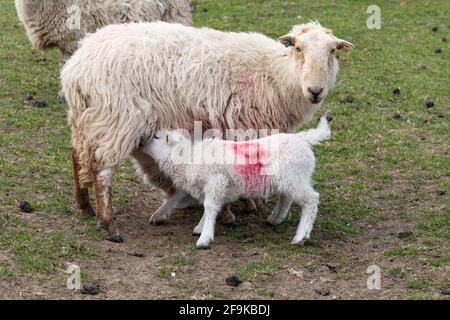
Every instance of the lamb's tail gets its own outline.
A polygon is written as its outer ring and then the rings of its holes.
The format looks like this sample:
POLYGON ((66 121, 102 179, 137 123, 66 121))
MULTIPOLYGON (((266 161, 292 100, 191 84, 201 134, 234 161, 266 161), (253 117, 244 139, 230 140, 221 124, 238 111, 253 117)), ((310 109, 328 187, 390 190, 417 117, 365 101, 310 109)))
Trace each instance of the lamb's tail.
POLYGON ((317 128, 308 130, 309 131, 302 132, 298 134, 302 139, 304 141, 310 144, 311 145, 317 145, 321 143, 321 142, 330 138, 331 136, 331 130, 329 124, 329 123, 332 119, 330 115, 328 113, 321 117, 319 124, 317 128))

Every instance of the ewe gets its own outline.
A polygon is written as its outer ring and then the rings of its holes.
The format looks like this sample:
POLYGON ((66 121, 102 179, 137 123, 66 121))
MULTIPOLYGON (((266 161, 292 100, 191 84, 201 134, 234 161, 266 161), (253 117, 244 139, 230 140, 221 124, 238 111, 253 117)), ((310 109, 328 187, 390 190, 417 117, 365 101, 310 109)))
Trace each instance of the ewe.
POLYGON ((104 26, 112 24, 129 22, 162 21, 192 25, 192 20, 190 0, 87 0, 83 1, 75 0, 15 0, 16 7, 20 21, 23 23, 30 41, 34 47, 40 50, 44 50, 54 47, 59 48, 65 61, 78 49, 78 43, 87 33, 91 33, 104 26))
POLYGON ((196 248, 207 248, 214 239, 214 227, 216 219, 224 205, 235 201, 242 197, 259 197, 266 198, 272 194, 278 194, 280 198, 277 206, 267 221, 273 225, 281 224, 285 219, 294 200, 302 207, 302 217, 292 244, 300 244, 309 239, 318 209, 319 195, 313 190, 312 177, 315 165, 315 159, 311 147, 330 137, 331 133, 328 122, 328 116, 323 116, 320 121, 319 128, 296 134, 279 134, 247 142, 237 142, 212 139, 196 142, 193 147, 191 139, 179 132, 157 132, 154 139, 144 146, 143 150, 157 161, 162 172, 172 179, 178 190, 175 194, 168 198, 158 211, 161 217, 167 219, 171 214, 173 205, 188 193, 204 204, 204 215, 200 223, 194 230, 194 234, 201 235, 196 248), (193 152, 203 152, 204 164, 193 163, 193 152))
POLYGON ((158 129, 193 129, 195 121, 201 121, 204 129, 278 129, 282 132, 291 132, 299 125, 310 121, 335 83, 338 66, 335 50, 351 50, 353 45, 334 36, 331 31, 315 23, 298 26, 277 42, 261 34, 222 32, 206 28, 198 29, 177 24, 158 23, 136 23, 108 26, 85 38, 76 52, 63 68, 61 78, 69 109, 68 119, 72 130, 75 195, 82 211, 93 213, 88 196, 88 186, 94 185, 97 201, 97 216, 109 234, 109 241, 122 241, 113 221, 111 199, 111 183, 114 172, 129 155, 133 155, 151 182, 166 192, 175 192, 170 179, 161 173, 154 160, 142 151, 141 145, 152 138, 158 129))

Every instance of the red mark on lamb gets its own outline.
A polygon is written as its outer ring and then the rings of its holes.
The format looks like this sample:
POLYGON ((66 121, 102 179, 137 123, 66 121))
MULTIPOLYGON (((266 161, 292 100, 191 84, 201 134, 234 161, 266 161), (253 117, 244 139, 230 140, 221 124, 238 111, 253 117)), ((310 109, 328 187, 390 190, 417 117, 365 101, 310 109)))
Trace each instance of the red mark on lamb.
POLYGON ((263 147, 259 143, 247 142, 242 143, 233 143, 232 148, 233 152, 236 157, 236 162, 234 166, 235 170, 243 179, 249 192, 262 192, 264 189, 264 182, 265 176, 264 172, 265 166, 266 153, 263 147))

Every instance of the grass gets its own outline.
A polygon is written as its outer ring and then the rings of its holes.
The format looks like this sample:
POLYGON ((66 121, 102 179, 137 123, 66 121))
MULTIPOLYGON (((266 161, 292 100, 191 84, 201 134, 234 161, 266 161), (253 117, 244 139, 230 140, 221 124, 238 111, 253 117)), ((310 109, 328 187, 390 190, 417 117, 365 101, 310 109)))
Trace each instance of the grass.
MULTIPOLYGON (((450 98, 448 92, 450 73, 449 44, 442 41, 449 33, 448 17, 450 13, 447 0, 401 1, 378 0, 383 20, 382 30, 368 30, 365 26, 367 5, 357 1, 300 0, 296 1, 281 1, 197 0, 194 24, 224 30, 261 32, 275 38, 287 33, 294 24, 316 19, 334 30, 335 34, 356 44, 356 50, 341 55, 341 70, 336 88, 327 99, 325 108, 332 110, 334 135, 332 140, 317 149, 318 167, 315 177, 317 189, 321 194, 321 206, 314 234, 332 242, 340 240, 363 241, 367 230, 394 220, 413 227, 413 235, 394 247, 380 248, 381 256, 402 258, 403 263, 412 267, 424 258, 427 262, 427 271, 432 279, 412 276, 401 270, 390 269, 393 274, 402 274, 401 284, 408 292, 405 298, 419 299, 436 296, 439 286, 450 286, 444 275, 449 259, 447 252, 450 244, 450 212, 448 195, 439 195, 438 191, 449 191, 450 180, 449 171, 450 98), (425 100, 435 101, 435 107, 430 109, 425 106, 425 100), (401 95, 392 95, 392 89, 401 87, 401 95), (440 29, 437 33, 430 31, 435 25, 440 29), (442 49, 442 54, 434 54, 437 47, 442 49), (401 119, 393 118, 396 112, 400 113, 401 119), (342 98, 353 97, 352 103, 342 98)), ((88 259, 96 255, 96 246, 103 236, 94 219, 82 217, 73 204, 71 186, 70 137, 66 121, 66 106, 58 102, 60 58, 56 50, 45 53, 47 62, 37 62, 42 54, 31 48, 15 13, 13 1, 0 0, 0 35, 0 249, 11 255, 14 263, 0 262, 0 281, 26 275, 47 276, 70 260, 88 259), (34 93, 48 102, 48 107, 39 109, 23 105, 27 96, 34 93), (31 218, 18 211, 18 204, 26 199, 36 209, 31 218)), ((255 279, 265 272, 279 272, 279 264, 287 259, 301 259, 305 256, 339 258, 339 253, 329 243, 309 246, 302 250, 287 248, 298 218, 295 213, 287 223, 275 229, 264 229, 264 233, 248 237, 239 229, 225 234, 231 241, 244 242, 247 247, 263 248, 278 253, 237 267, 245 278, 255 279)), ((142 187, 128 163, 118 174, 115 181, 115 208, 124 208, 142 187)), ((157 277, 168 278, 171 270, 196 266, 191 256, 179 255, 168 266, 157 269, 157 277)), ((274 290, 258 288, 264 297, 276 297, 274 290)), ((307 259, 304 267, 315 271, 316 259, 307 259)), ((219 291, 210 291, 208 298, 220 298, 219 291)))

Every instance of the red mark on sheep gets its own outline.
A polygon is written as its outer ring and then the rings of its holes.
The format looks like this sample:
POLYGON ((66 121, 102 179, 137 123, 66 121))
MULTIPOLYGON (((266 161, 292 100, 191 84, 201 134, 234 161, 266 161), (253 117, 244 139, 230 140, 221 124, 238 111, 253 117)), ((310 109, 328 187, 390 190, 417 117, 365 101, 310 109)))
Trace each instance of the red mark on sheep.
POLYGON ((254 90, 255 86, 254 79, 254 75, 251 73, 247 73, 243 75, 243 76, 239 81, 239 89, 244 92, 254 90))
POLYGON ((247 142, 242 143, 232 143, 232 150, 235 156, 236 160, 234 167, 236 172, 245 182, 248 192, 262 192, 264 189, 264 182, 265 176, 264 171, 265 167, 264 163, 267 156, 263 147, 259 143, 247 142))

